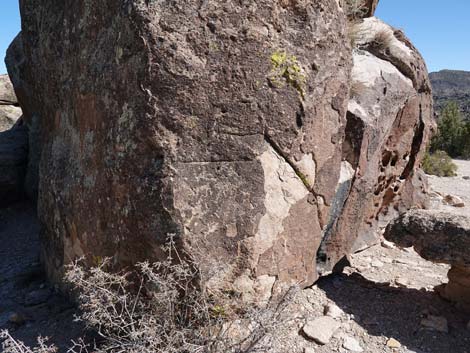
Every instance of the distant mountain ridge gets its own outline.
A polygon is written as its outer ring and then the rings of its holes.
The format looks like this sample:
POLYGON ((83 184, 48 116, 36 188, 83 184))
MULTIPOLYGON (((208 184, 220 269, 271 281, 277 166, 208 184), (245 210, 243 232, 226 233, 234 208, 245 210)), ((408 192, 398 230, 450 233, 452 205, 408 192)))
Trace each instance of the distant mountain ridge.
POLYGON ((430 73, 430 78, 432 85, 436 112, 439 113, 448 101, 455 101, 459 106, 466 119, 470 120, 470 71, 452 70, 441 70, 441 71, 430 73))

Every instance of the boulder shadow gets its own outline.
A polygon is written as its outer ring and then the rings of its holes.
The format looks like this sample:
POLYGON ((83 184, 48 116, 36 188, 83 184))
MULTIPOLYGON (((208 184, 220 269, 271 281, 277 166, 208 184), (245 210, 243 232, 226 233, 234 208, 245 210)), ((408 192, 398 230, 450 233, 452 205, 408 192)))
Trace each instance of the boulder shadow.
MULTIPOLYGON (((325 291, 328 298, 333 301, 346 313, 354 315, 353 320, 367 331, 369 335, 397 339, 404 346, 413 352, 446 353, 470 353, 470 330, 465 329, 470 318, 470 314, 466 314, 453 305, 439 297, 437 293, 423 289, 401 288, 393 287, 388 283, 376 283, 365 278, 357 273, 351 275, 341 274, 333 275, 321 279, 317 282, 317 286, 325 291), (446 317, 448 324, 448 332, 441 332, 424 327, 420 322, 430 315, 446 317)), ((388 351, 384 346, 384 352, 388 351)))

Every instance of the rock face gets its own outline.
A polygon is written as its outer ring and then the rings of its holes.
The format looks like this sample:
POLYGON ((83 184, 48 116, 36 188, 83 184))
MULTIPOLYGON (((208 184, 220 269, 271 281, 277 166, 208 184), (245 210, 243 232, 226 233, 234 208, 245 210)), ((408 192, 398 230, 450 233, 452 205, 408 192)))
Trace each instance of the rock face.
POLYGON ((468 250, 470 246, 470 218, 440 211, 426 210, 412 210, 403 215, 388 226, 385 233, 385 239, 394 242, 401 247, 407 247, 414 246, 415 250, 424 258, 430 261, 453 265, 448 275, 449 283, 439 290, 443 296, 459 303, 470 310, 470 254, 468 250))
POLYGON ((17 99, 12 85, 8 76, 9 75, 0 75, 0 132, 10 129, 18 120, 22 114, 21 108, 19 107, 17 99))
POLYGON ((12 76, 16 76, 29 125, 37 116, 42 153, 39 174, 39 215, 44 225, 44 258, 50 275, 58 275, 64 263, 77 256, 86 255, 89 260, 110 255, 118 265, 128 265, 145 258, 156 260, 165 256, 160 247, 171 233, 175 234, 176 243, 199 263, 206 284, 216 287, 231 285, 238 277, 249 276, 253 283, 269 283, 265 276, 276 278, 276 283, 295 282, 310 284, 316 279, 315 258, 340 172, 341 148, 347 105, 351 56, 344 15, 335 0, 309 1, 264 1, 253 3, 206 1, 201 5, 193 1, 169 3, 134 1, 125 5, 112 1, 98 2, 89 0, 74 4, 26 0, 21 2, 23 32, 10 49, 12 76), (47 7, 48 19, 41 18, 47 7))
MULTIPOLYGON (((144 259, 157 260, 167 257, 161 247, 172 233, 178 249, 199 263, 203 283, 211 288, 239 290, 246 297, 267 299, 280 285, 292 283, 311 284, 317 277, 317 261, 323 271, 328 271, 354 247, 358 234, 367 234, 366 244, 380 225, 400 207, 406 208, 415 198, 400 198, 401 192, 420 183, 415 174, 431 124, 431 98, 424 62, 406 37, 374 18, 366 18, 360 25, 363 31, 353 61, 346 15, 336 0, 303 1, 265 0, 250 3, 208 0, 201 4, 187 0, 175 2, 137 1, 122 3, 108 0, 101 2, 87 0, 71 4, 62 2, 21 0, 22 32, 8 50, 7 65, 30 132, 30 143, 36 155, 30 154, 27 181, 34 193, 35 179, 39 185, 39 216, 44 226, 43 255, 49 275, 57 278, 66 263, 83 254, 91 265, 106 255, 118 266, 128 266, 144 259), (375 34, 385 29, 393 38, 387 47, 375 47, 375 34), (367 87, 350 97, 352 61, 354 79, 367 87)), ((370 15, 378 1, 371 1, 370 15)))
POLYGON ((401 32, 394 29, 376 18, 367 18, 353 27, 356 46, 353 55, 351 94, 348 108, 345 140, 343 144, 343 160, 347 161, 355 171, 351 179, 350 189, 345 193, 347 197, 338 197, 343 200, 338 218, 329 221, 334 223, 325 236, 321 250, 325 263, 324 268, 328 270, 345 254, 337 249, 359 250, 377 241, 377 230, 384 227, 403 210, 407 210, 413 205, 423 207, 426 199, 425 195, 427 191, 426 178, 418 169, 424 148, 430 136, 430 131, 433 126, 431 90, 424 61, 416 50, 401 32))

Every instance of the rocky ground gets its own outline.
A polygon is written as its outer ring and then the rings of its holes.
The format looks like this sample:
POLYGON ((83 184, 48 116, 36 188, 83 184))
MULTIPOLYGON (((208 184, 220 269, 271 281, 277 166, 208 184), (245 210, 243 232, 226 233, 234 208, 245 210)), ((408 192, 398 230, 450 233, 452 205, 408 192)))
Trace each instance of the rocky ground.
POLYGON ((469 216, 470 216, 470 161, 460 160, 454 160, 454 163, 458 166, 457 176, 444 178, 435 176, 429 176, 430 187, 443 195, 448 195, 448 194, 457 196, 463 200, 465 204, 464 208, 441 205, 439 205, 440 209, 469 216))
MULTIPOLYGON (((425 261, 412 249, 401 250, 383 240, 382 243, 354 255, 351 266, 346 268, 343 274, 330 276, 320 280, 314 287, 298 292, 288 304, 285 312, 276 323, 272 335, 258 352, 271 353, 300 353, 361 352, 380 353, 384 352, 405 353, 470 353, 470 315, 463 312, 450 303, 443 300, 435 293, 434 287, 447 281, 448 266, 425 261)), ((45 282, 39 263, 38 225, 33 208, 24 202, 0 211, 0 240, 3 245, 0 250, 0 329, 8 328, 14 337, 32 344, 38 335, 48 336, 65 352, 70 340, 82 334, 82 327, 73 321, 76 309, 45 282)), ((465 201, 467 207, 461 208, 443 207, 456 212, 468 212, 470 201, 469 181, 462 177, 470 174, 470 162, 456 161, 459 167, 459 176, 452 178, 430 178, 431 186, 440 193, 457 195, 465 201)))
POLYGON ((79 324, 73 321, 76 310, 73 305, 47 284, 39 262, 39 228, 34 209, 29 203, 18 203, 6 209, 0 209, 0 330, 8 329, 14 337, 24 341, 28 344, 33 344, 38 336, 51 337, 51 341, 64 349, 69 345, 70 339, 77 337, 82 330, 79 324))

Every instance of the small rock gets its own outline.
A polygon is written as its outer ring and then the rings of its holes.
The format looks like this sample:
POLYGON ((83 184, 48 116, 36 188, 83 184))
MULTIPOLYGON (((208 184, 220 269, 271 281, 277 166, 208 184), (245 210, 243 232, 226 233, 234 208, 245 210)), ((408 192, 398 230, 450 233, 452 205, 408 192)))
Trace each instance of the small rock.
POLYGON ((393 338, 389 338, 386 344, 388 346, 386 347, 393 348, 399 348, 401 347, 401 343, 395 339, 393 338))
POLYGON ((444 203, 450 206, 460 208, 465 207, 465 204, 461 198, 457 196, 451 195, 446 195, 444 198, 444 203))
POLYGON ((381 243, 382 247, 383 247, 387 249, 395 249, 396 247, 394 243, 386 240, 384 238, 381 243))
POLYGON ((376 268, 380 268, 384 266, 384 264, 380 261, 376 259, 375 259, 371 262, 371 266, 376 268))
POLYGON ((397 277, 395 280, 395 284, 400 287, 407 287, 409 284, 409 280, 405 278, 401 277, 397 277))
POLYGON ((25 319, 21 314, 17 313, 12 313, 9 317, 8 321, 11 323, 18 325, 22 325, 25 323, 25 319))
POLYGON ((470 180, 470 176, 463 176, 462 178, 465 180, 470 180))
POLYGON ((306 347, 304 350, 304 353, 315 353, 315 350, 314 349, 310 347, 306 347))
POLYGON ((324 308, 324 315, 334 318, 338 318, 345 314, 344 313, 343 310, 338 307, 337 305, 333 304, 326 304, 324 308))
POLYGON ((354 352, 363 352, 363 349, 358 341, 352 337, 346 336, 344 339, 343 343, 343 347, 348 350, 354 352))
POLYGON ((448 333, 448 325, 447 320, 445 317, 429 315, 428 317, 421 320, 421 324, 423 327, 441 332, 448 333))
POLYGON ((304 325, 303 330, 306 336, 310 338, 319 344, 324 345, 328 343, 336 330, 339 328, 340 324, 332 318, 328 316, 324 316, 314 320, 310 320, 304 325))

